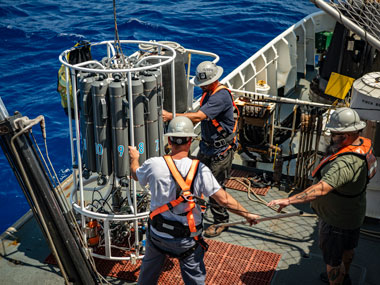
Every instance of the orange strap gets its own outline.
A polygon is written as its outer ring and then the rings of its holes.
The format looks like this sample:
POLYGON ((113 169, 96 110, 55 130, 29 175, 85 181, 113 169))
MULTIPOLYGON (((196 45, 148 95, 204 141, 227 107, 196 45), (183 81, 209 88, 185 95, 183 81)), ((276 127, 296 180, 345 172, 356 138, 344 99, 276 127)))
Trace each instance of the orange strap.
POLYGON ((184 201, 184 199, 181 195, 179 198, 161 206, 157 208, 153 211, 150 214, 150 218, 153 219, 154 217, 155 216, 171 209, 178 205, 184 201))
MULTIPOLYGON (((218 85, 211 93, 210 96, 214 95, 214 94, 223 89, 226 89, 229 93, 231 97, 232 103, 236 111, 237 111, 238 117, 235 121, 235 126, 234 124, 233 132, 235 132, 237 128, 238 123, 238 119, 240 115, 238 108, 235 103, 234 100, 234 99, 230 91, 226 86, 222 85, 218 85)), ((216 119, 214 119, 213 118, 212 123, 219 133, 220 133, 224 130, 216 119)), ((202 106, 204 100, 208 92, 204 92, 200 101, 200 106, 202 106)))
POLYGON ((188 173, 185 181, 175 165, 173 160, 170 155, 165 155, 164 158, 166 162, 173 177, 182 190, 180 195, 177 199, 159 207, 150 213, 150 219, 153 219, 155 216, 171 209, 185 201, 185 197, 186 197, 188 205, 189 212, 187 214, 187 219, 190 231, 191 232, 195 232, 197 231, 193 215, 192 210, 195 206, 195 203, 191 195, 192 195, 190 189, 194 178, 198 170, 199 160, 194 159, 188 173))
POLYGON ((185 181, 182 176, 179 172, 171 156, 169 155, 165 155, 164 158, 166 162, 173 177, 180 187, 182 191, 190 189, 191 183, 195 175, 195 172, 193 168, 195 164, 196 163, 200 161, 195 160, 192 161, 192 164, 189 171, 185 181))

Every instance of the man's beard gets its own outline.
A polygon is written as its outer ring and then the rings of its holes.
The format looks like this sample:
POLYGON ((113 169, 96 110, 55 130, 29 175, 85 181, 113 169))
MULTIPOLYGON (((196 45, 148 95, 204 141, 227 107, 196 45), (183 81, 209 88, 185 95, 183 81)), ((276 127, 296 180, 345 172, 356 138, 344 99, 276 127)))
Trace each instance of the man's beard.
POLYGON ((343 135, 341 136, 334 141, 331 137, 329 146, 327 146, 326 151, 326 155, 331 155, 335 153, 343 146, 341 146, 342 142, 347 138, 343 135))

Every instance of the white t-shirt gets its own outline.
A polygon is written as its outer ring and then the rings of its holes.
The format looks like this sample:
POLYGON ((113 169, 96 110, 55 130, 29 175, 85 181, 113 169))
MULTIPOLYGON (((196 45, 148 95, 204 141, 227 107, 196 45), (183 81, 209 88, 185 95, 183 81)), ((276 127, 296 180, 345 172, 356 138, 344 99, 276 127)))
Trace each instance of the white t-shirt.
MULTIPOLYGON (((137 169, 136 173, 139 183, 143 186, 149 184, 151 193, 151 211, 171 201, 176 199, 176 184, 163 157, 154 157, 147 160, 137 169)), ((203 195, 208 197, 216 193, 221 187, 207 166, 200 162, 198 168, 198 172, 193 183, 194 195, 199 196, 203 195)), ((183 177, 186 177, 192 163, 191 159, 187 157, 180 160, 174 160, 175 165, 183 177)), ((186 216, 181 216, 174 214, 170 210, 160 214, 167 220, 178 221, 185 225, 188 225, 186 216)), ((202 218, 200 206, 198 204, 193 210, 195 224, 198 225, 202 222, 202 218)), ((179 214, 187 212, 188 203, 182 203, 173 208, 173 212, 179 214)), ((159 232, 154 229, 155 233, 161 236, 170 238, 171 236, 167 234, 159 232)))

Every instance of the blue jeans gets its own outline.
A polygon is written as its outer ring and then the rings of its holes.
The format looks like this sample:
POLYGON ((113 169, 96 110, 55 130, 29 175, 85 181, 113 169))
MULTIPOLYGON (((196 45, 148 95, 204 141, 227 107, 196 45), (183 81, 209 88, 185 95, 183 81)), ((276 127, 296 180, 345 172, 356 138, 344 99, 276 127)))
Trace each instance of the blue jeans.
MULTIPOLYGON (((163 266, 166 258, 166 256, 155 248, 151 243, 154 243, 155 246, 165 251, 178 255, 186 251, 195 245, 195 241, 194 238, 175 238, 171 239, 159 237, 151 231, 147 231, 145 255, 143 259, 139 276, 138 283, 140 285, 148 285, 157 284, 163 266)), ((191 284, 205 284, 206 271, 203 259, 204 257, 204 249, 199 245, 192 254, 185 258, 179 260, 180 264, 181 273, 183 280, 186 285, 191 284)))

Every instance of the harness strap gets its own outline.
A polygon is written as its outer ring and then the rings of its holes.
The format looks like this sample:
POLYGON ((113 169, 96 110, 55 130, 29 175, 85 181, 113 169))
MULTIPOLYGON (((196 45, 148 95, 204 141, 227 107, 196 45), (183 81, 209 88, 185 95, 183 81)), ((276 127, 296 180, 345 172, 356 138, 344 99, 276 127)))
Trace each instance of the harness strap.
POLYGON ((183 225, 183 223, 176 221, 166 219, 160 214, 159 214, 154 217, 154 219, 149 219, 148 222, 149 226, 153 226, 154 228, 160 232, 163 232, 168 234, 174 237, 175 238, 194 237, 201 234, 203 227, 202 223, 195 227, 197 231, 194 233, 190 232, 190 230, 188 226, 183 225))
POLYGON ((198 240, 198 236, 199 234, 197 229, 192 211, 195 207, 195 202, 192 197, 192 193, 191 191, 194 178, 198 170, 199 160, 193 159, 190 169, 187 175, 185 181, 184 179, 178 170, 171 156, 165 154, 164 159, 167 164, 170 171, 174 179, 181 189, 181 195, 177 199, 159 207, 150 213, 150 219, 153 220, 157 215, 169 210, 173 208, 183 202, 188 202, 188 211, 186 215, 189 229, 191 233, 191 236, 194 236, 194 239, 198 240))
POLYGON ((161 206, 152 211, 149 216, 152 220, 154 217, 155 216, 169 210, 171 210, 176 206, 185 201, 183 197, 181 195, 179 198, 161 206))
MULTIPOLYGON (((236 132, 238 123, 238 119, 240 115, 240 114, 239 110, 234 101, 233 95, 231 93, 229 89, 225 86, 221 84, 215 88, 210 95, 211 96, 223 89, 226 89, 229 93, 231 97, 233 107, 234 107, 237 112, 237 117, 238 117, 235 121, 234 127, 232 132, 233 136, 233 138, 232 142, 235 142, 236 140, 236 132)), ((227 133, 216 119, 211 120, 211 121, 213 125, 220 134, 225 138, 227 135, 227 133)), ((200 105, 201 107, 205 98, 208 94, 207 90, 206 92, 204 92, 200 101, 200 105)))
POLYGON ((166 162, 173 177, 177 183, 180 187, 182 191, 189 190, 190 190, 191 186, 192 183, 198 168, 199 162, 199 160, 195 160, 195 158, 192 162, 192 164, 188 173, 185 181, 180 173, 177 168, 171 156, 170 155, 166 155, 164 156, 165 162, 166 162))

